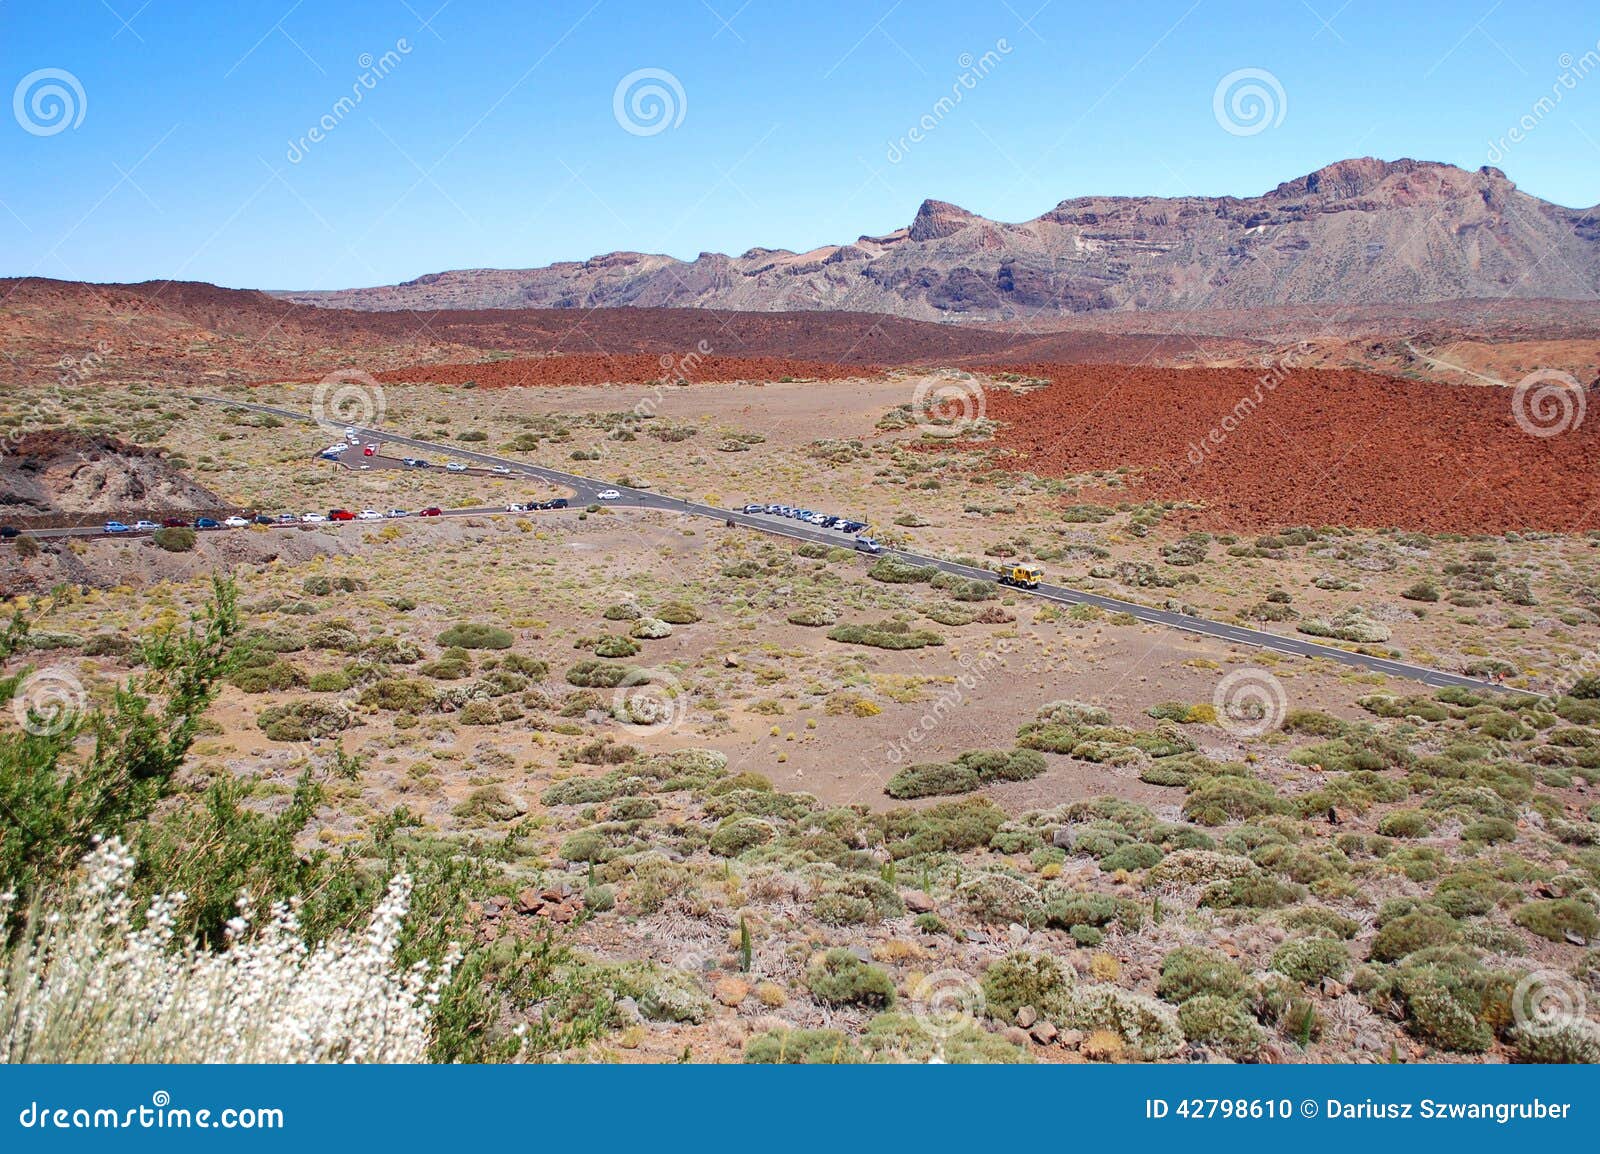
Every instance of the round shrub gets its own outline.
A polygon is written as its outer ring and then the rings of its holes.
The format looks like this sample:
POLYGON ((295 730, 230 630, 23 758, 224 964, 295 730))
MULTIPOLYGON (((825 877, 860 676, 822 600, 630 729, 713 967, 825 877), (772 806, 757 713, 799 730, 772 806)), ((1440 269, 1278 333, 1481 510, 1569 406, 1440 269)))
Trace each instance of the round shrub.
POLYGON ((1179 1008, 1178 1018, 1183 1034, 1190 1040, 1215 1045, 1236 1062, 1256 1054, 1264 1037, 1256 1022, 1238 1001, 1211 995, 1200 995, 1184 1002, 1179 1008))
POLYGON ((1175 1004, 1181 1004, 1192 998, 1207 995, 1223 998, 1236 998, 1244 992, 1245 976, 1239 966, 1217 951, 1198 946, 1182 946, 1167 954, 1163 960, 1157 987, 1158 997, 1175 1004))
POLYGON ((469 649, 487 649, 498 650, 510 648, 516 639, 510 631, 492 625, 472 623, 460 623, 441 633, 437 640, 441 646, 469 649))
POLYGON ((823 1004, 832 1007, 855 1005, 884 1010, 893 1004, 895 995, 893 982, 888 973, 863 961, 848 949, 831 949, 808 972, 806 978, 807 987, 815 998, 823 1004))
POLYGON ((885 786, 885 793, 896 799, 906 799, 967 793, 976 790, 981 783, 979 775, 975 770, 959 764, 934 762, 914 764, 895 773, 885 786))
POLYGON ((984 974, 981 983, 986 1005, 990 1013, 1007 1022, 1015 1021, 1017 1010, 1024 1006, 1030 1006, 1042 1016, 1058 1016, 1070 988, 1068 977, 1056 960, 1048 955, 1020 951, 1009 954, 992 964, 984 974))
POLYGON ((1342 980, 1349 970, 1351 961, 1347 947, 1341 941, 1324 937, 1309 937, 1287 941, 1275 951, 1271 960, 1272 969, 1304 984, 1313 985, 1327 978, 1342 980))
POLYGON ((195 529, 185 526, 170 526, 157 530, 151 538, 157 546, 168 552, 180 553, 192 551, 196 545, 197 535, 195 529))

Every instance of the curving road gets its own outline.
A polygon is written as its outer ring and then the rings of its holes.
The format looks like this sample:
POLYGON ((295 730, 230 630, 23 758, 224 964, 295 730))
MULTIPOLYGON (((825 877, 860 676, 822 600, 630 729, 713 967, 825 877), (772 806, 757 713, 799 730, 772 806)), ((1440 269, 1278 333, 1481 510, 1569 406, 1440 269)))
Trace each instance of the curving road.
MULTIPOLYGON (((1321 658, 1361 669, 1413 680, 1435 687, 1457 686, 1478 689, 1504 690, 1494 683, 1385 658, 1370 656, 1291 636, 1201 618, 1062 586, 1043 584, 1036 590, 1015 590, 1065 605, 1089 605, 1131 616, 1139 621, 1293 656, 1321 658)), ((399 435, 386 430, 352 426, 361 438, 421 449, 489 467, 504 466, 514 475, 534 477, 570 489, 577 504, 597 503, 600 489, 616 489, 622 496, 607 505, 625 505, 702 516, 788 538, 846 547, 851 539, 836 532, 784 519, 724 509, 467 449, 399 435)), ((886 549, 884 555, 965 578, 993 580, 992 571, 902 550, 886 549)), ((274 406, 209 396, 191 396, 190 400, 261 413, 308 424, 319 424, 313 416, 274 406)), ((103 535, 99 528, 38 531, 38 535, 103 535)), ((479 515, 504 511, 498 508, 444 509, 445 515, 479 515)))

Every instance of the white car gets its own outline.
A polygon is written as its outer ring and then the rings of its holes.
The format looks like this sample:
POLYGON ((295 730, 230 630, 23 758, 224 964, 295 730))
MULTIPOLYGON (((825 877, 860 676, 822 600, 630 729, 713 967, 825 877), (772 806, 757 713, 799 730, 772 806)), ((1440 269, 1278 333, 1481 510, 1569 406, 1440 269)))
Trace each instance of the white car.
POLYGON ((446 467, 447 471, 460 473, 467 471, 468 467, 465 463, 452 461, 447 463, 446 467))
POLYGON ((621 498, 622 494, 618 490, 609 488, 599 491, 596 495, 599 500, 616 500, 621 498))
POLYGON ((324 522, 328 519, 324 515, 313 512, 309 512, 301 515, 300 519, 302 523, 319 523, 324 522))
POLYGON ((409 516, 408 510, 396 508, 386 512, 386 517, 392 519, 404 518, 409 516))
POLYGON ((231 528, 244 528, 250 526, 250 521, 243 517, 235 515, 227 518, 223 521, 224 526, 231 528))
POLYGON ((491 468, 491 472, 497 475, 510 475, 511 471, 508 467, 501 465, 496 465, 491 468))
POLYGON ((526 506, 518 503, 508 503, 505 507, 505 511, 509 513, 526 511, 526 506))
POLYGON ((363 509, 357 515, 357 520, 368 521, 384 520, 383 514, 376 510, 370 509, 363 509))

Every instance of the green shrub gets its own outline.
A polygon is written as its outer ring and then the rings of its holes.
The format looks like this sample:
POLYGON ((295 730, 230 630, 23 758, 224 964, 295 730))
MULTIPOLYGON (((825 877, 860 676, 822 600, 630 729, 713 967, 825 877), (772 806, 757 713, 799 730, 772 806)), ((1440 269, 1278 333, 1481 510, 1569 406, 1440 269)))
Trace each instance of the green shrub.
POLYGON ((710 838, 708 849, 714 854, 724 857, 735 857, 746 850, 765 843, 773 838, 774 830, 771 823, 757 818, 745 816, 730 818, 722 822, 710 838))
POLYGON ((1304 984, 1315 985, 1327 977, 1342 981, 1349 971, 1351 963, 1348 949, 1341 941, 1324 937, 1308 937, 1287 941, 1275 951, 1271 960, 1272 969, 1304 984))
POLYGON ((516 639, 509 630, 485 624, 460 623, 441 633, 437 640, 441 646, 456 647, 467 649, 485 649, 498 650, 510 648, 516 639))
POLYGON ((884 792, 894 798, 901 800, 973 792, 982 783, 976 770, 958 764, 934 762, 909 765, 895 773, 886 784, 884 792))
POLYGON ((263 710, 257 717, 257 723, 264 735, 273 741, 290 742, 302 742, 340 732, 359 722, 340 702, 324 702, 311 699, 286 703, 263 710))
POLYGON ((1158 997, 1178 1005, 1201 995, 1232 999, 1242 996, 1246 987, 1245 975, 1239 966, 1217 951, 1198 946, 1182 946, 1168 953, 1163 960, 1157 986, 1158 997))
POLYGON ((862 1054, 844 1033, 829 1029, 776 1028, 754 1036, 745 1045, 742 1060, 745 1064, 855 1064, 863 1060, 862 1054))
POLYGON ((1306 892, 1303 885, 1283 881, 1262 871, 1209 885, 1200 898, 1200 905, 1216 908, 1278 908, 1301 900, 1306 892))
POLYGON ((633 656, 639 653, 642 647, 632 638, 622 635, 607 635, 600 638, 595 645, 594 652, 599 658, 623 658, 633 656))
POLYGON ((170 526, 159 529, 152 535, 152 539, 157 546, 168 552, 181 553, 192 551, 196 546, 197 536, 195 529, 185 526, 170 526))
POLYGON ((985 971, 981 983, 987 1011, 1004 1022, 1015 1022, 1017 1010, 1024 1006, 1030 1006, 1043 1017, 1060 1017, 1070 988, 1068 976, 1056 960, 1049 955, 1019 951, 1005 955, 985 971))
POLYGON ((571 685, 587 688, 616 688, 635 671, 626 666, 592 658, 579 661, 565 671, 565 678, 571 685))
POLYGON ((1390 812, 1382 817, 1377 824, 1377 832, 1382 836, 1400 838, 1419 838, 1427 836, 1431 831, 1431 822, 1427 815, 1420 810, 1410 809, 1403 809, 1390 812))
POLYGON ((1571 935, 1586 942, 1600 936, 1600 918, 1591 906, 1579 899, 1571 897, 1530 902, 1517 908, 1511 916, 1516 924, 1545 939, 1556 942, 1563 942, 1571 935))
POLYGON ((841 624, 831 629, 826 636, 831 640, 843 643, 863 645, 892 650, 905 650, 944 645, 942 636, 930 631, 912 629, 908 622, 896 620, 888 620, 871 624, 841 624))
POLYGON ((1457 939, 1458 931, 1455 921, 1441 912, 1425 909, 1417 909, 1387 921, 1382 925, 1372 943, 1371 956, 1376 961, 1397 961, 1419 950, 1451 944, 1457 939))
POLYGON ((699 622, 702 618, 698 610, 692 605, 683 601, 674 601, 663 604, 656 612, 655 617, 672 625, 686 625, 699 622))
POLYGON ((1183 1001, 1178 1011, 1178 1023, 1188 1040, 1214 1045, 1235 1061, 1245 1061, 1258 1051, 1264 1039, 1262 1032, 1254 1019, 1237 1000, 1206 994, 1183 1001))
POLYGON ((863 961, 847 949, 831 949, 807 971, 806 984, 813 997, 826 1006, 837 1007, 853 1005, 885 1010, 892 1005, 895 997, 894 984, 888 973, 863 961))

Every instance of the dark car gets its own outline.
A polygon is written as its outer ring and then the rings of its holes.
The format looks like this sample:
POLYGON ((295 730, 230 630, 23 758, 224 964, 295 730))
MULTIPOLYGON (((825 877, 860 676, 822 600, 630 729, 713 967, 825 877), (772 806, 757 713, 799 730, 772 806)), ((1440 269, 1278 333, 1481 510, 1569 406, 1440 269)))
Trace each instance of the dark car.
POLYGON ((263 513, 256 515, 253 519, 254 523, 260 525, 273 525, 277 523, 277 519, 269 515, 263 513))
POLYGON ((0 539, 10 540, 18 537, 21 531, 17 527, 9 525, 0 526, 0 539))
POLYGON ((221 528, 220 522, 212 518, 203 516, 197 518, 194 523, 193 527, 200 530, 221 528))
POLYGON ((424 517, 432 517, 442 515, 442 510, 438 507, 429 507, 421 510, 418 515, 424 517))
POLYGON ((162 523, 164 527, 171 528, 189 527, 189 522, 183 519, 174 517, 164 518, 162 523))
POLYGON ((549 502, 549 508, 554 509, 564 509, 569 507, 569 501, 565 498, 556 498, 549 502))
POLYGON ((356 517, 354 513, 346 509, 331 509, 327 518, 331 521, 354 521, 356 517))

